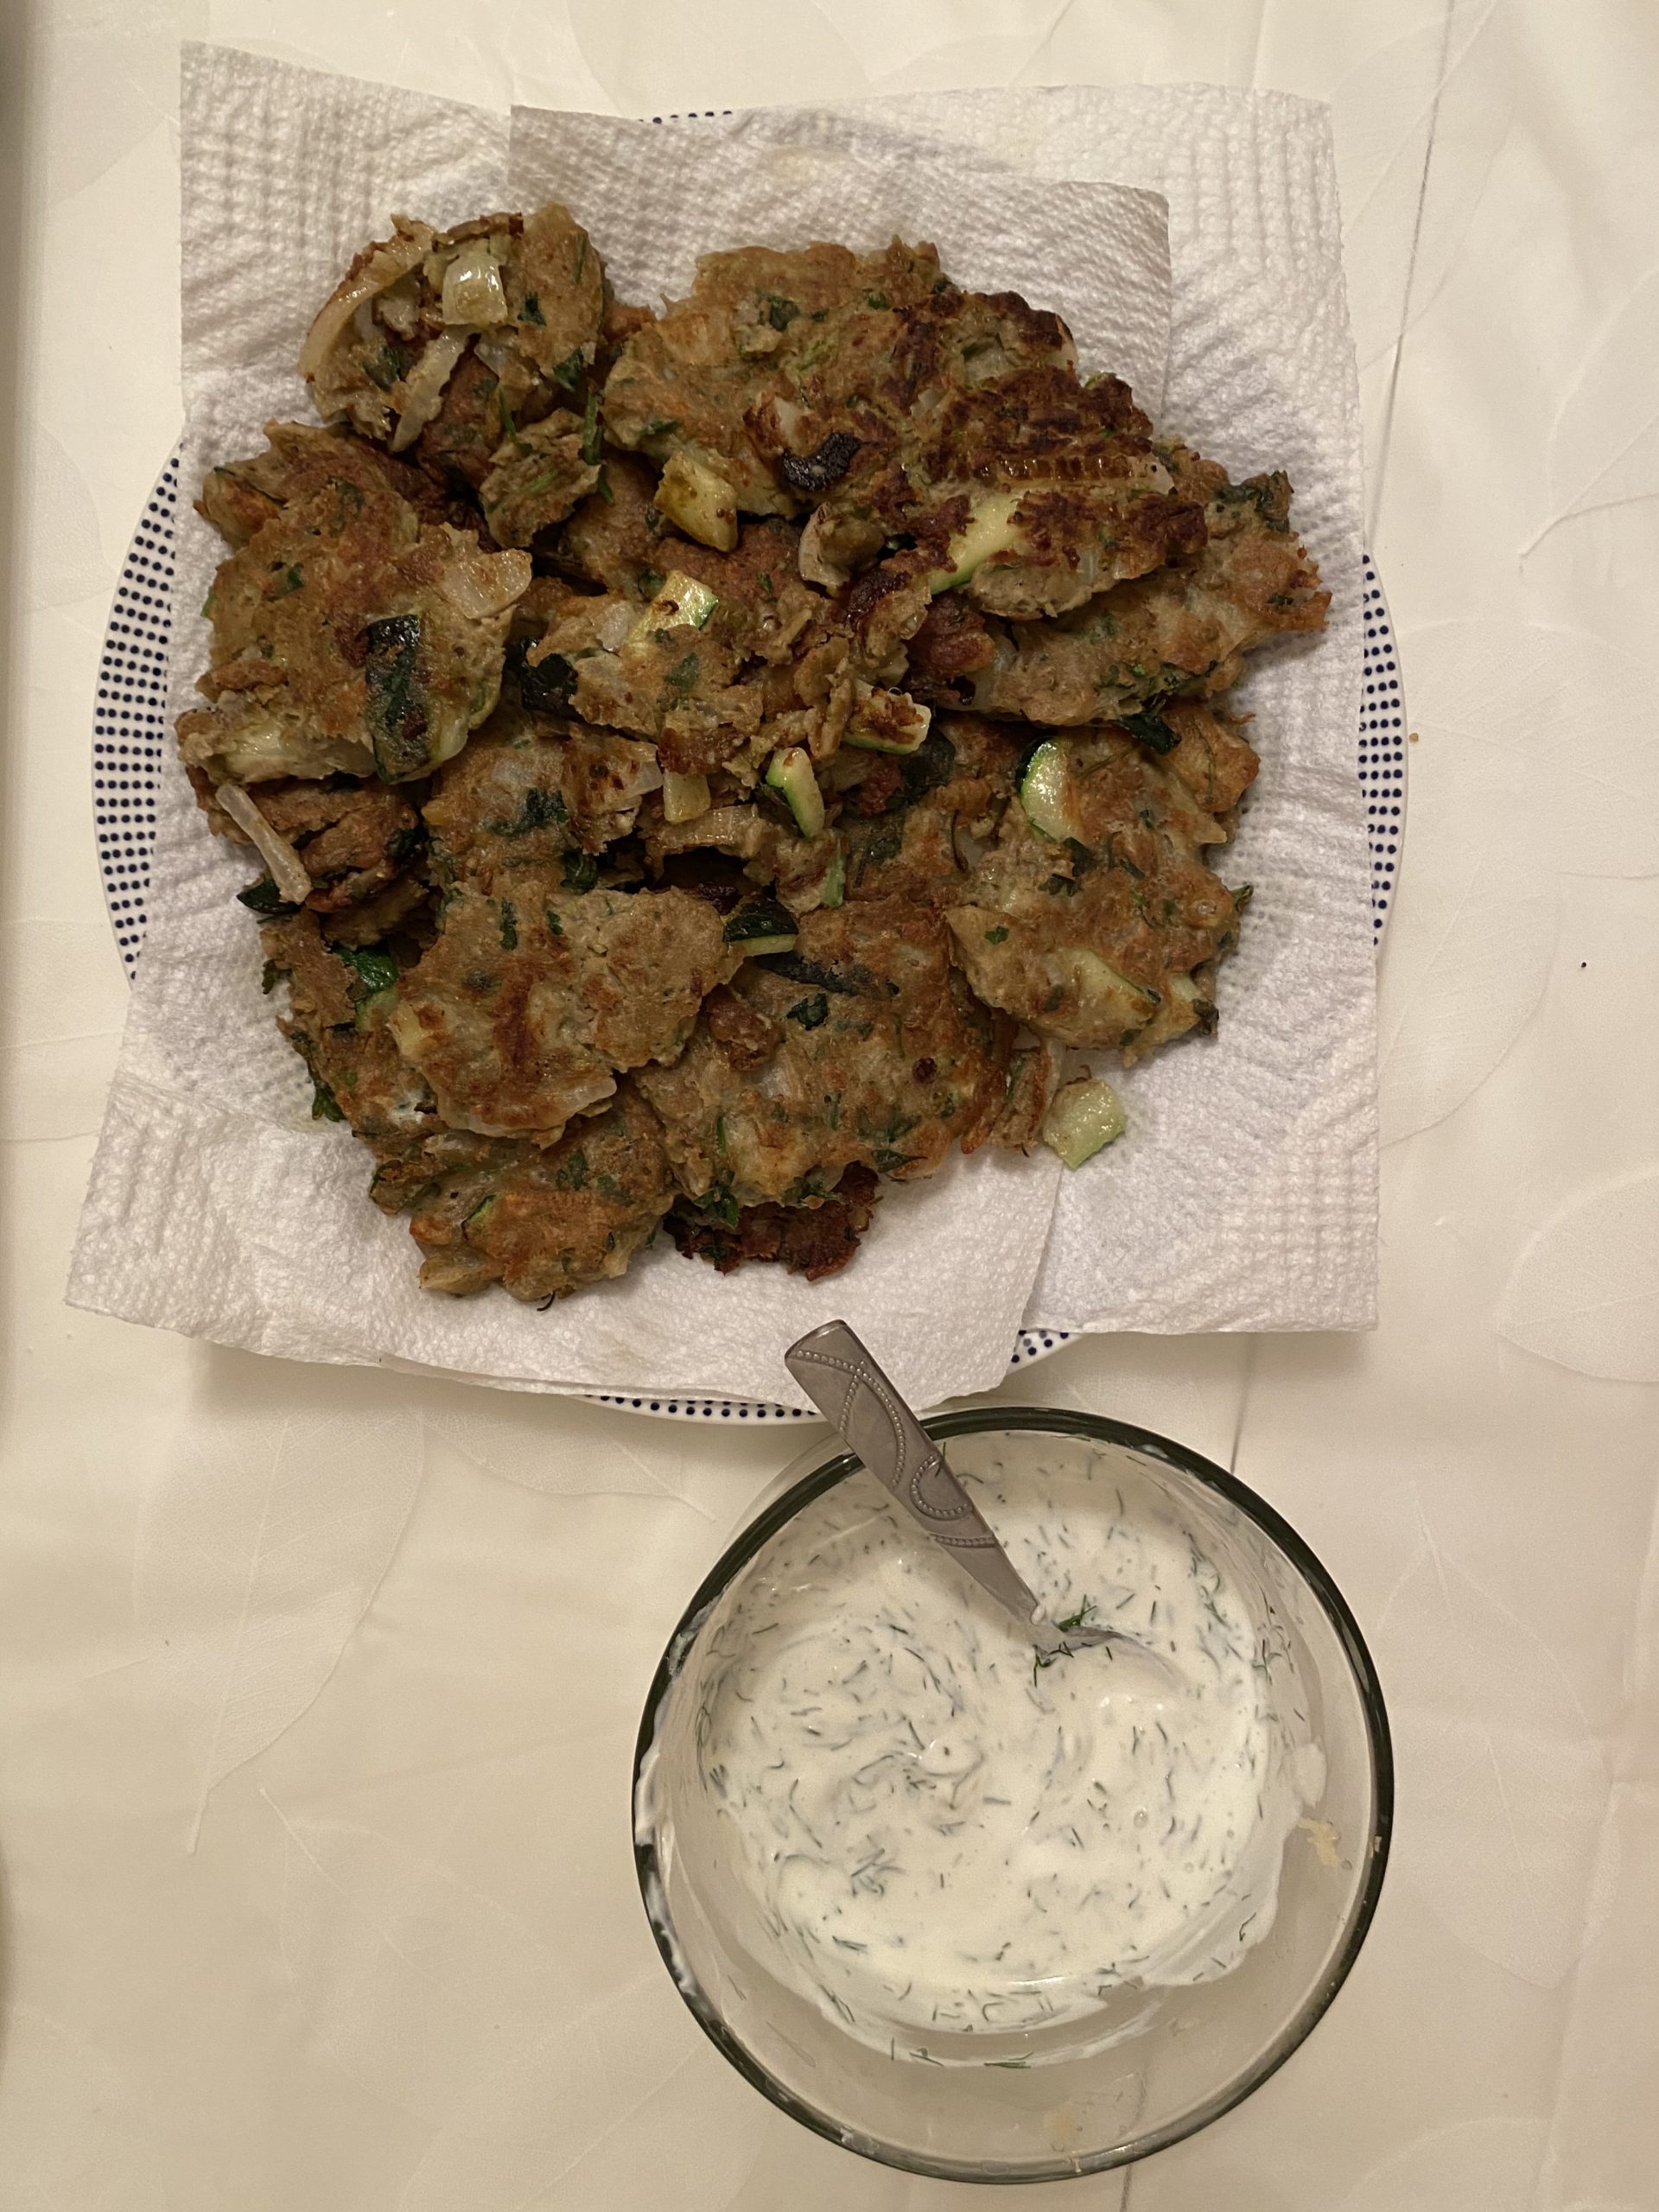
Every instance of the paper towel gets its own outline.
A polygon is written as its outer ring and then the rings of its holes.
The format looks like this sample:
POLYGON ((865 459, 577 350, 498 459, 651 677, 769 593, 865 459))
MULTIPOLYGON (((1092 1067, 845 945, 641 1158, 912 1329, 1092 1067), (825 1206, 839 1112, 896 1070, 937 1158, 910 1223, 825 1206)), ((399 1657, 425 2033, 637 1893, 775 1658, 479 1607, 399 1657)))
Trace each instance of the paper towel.
POLYGON ((1376 1262, 1376 980, 1363 800, 1355 767, 1363 644, 1360 428, 1328 110, 1288 96, 1197 86, 934 92, 853 104, 859 125, 969 147, 1042 178, 1109 178, 1156 190, 1168 203, 1173 293, 1169 374, 1161 423, 1240 475, 1283 467, 1296 489, 1293 516, 1333 595, 1324 634, 1265 648, 1230 702, 1257 715, 1250 734, 1263 760, 1235 844, 1211 859, 1228 881, 1255 886, 1239 950, 1220 970, 1218 1035, 1186 1040, 1131 1071, 1096 1062, 1123 1095, 1131 1125, 1126 1137, 1062 1185, 1027 1325, 1075 1330, 1357 1329, 1375 1323, 1376 1262))
MULTIPOLYGON (((835 1312, 867 1334, 901 1388, 923 1403, 992 1385, 1003 1375, 1047 1236, 1058 1170, 1048 1154, 959 1160, 928 1185, 890 1190, 852 1272, 823 1286, 757 1268, 724 1280, 663 1249, 636 1262, 628 1276, 540 1313, 495 1293, 458 1302, 420 1292, 408 1230, 367 1204, 365 1156, 344 1131, 311 1122, 308 1084, 259 992, 260 946, 232 899, 251 862, 207 835, 180 770, 169 762, 161 797, 148 938, 82 1222, 70 1288, 73 1303, 289 1358, 413 1365, 524 1388, 737 1395, 804 1403, 779 1363, 784 1345, 835 1312)), ((183 93, 185 481, 211 461, 256 447, 266 416, 309 413, 292 365, 308 318, 355 249, 402 211, 442 221, 510 201, 503 118, 212 48, 187 48, 183 93)), ((754 238, 785 219, 874 247, 899 227, 948 243, 962 271, 1071 304, 1100 342, 1156 381, 1167 350, 1167 259, 1162 205, 1141 192, 1027 184, 880 130, 880 162, 862 154, 861 128, 845 124, 780 163, 763 127, 739 127, 715 177, 705 142, 588 117, 560 123, 578 154, 561 186, 627 290, 689 279, 696 247, 754 238)), ((222 548, 204 523, 186 516, 180 534, 168 717, 189 705, 207 642, 199 608, 222 548)))

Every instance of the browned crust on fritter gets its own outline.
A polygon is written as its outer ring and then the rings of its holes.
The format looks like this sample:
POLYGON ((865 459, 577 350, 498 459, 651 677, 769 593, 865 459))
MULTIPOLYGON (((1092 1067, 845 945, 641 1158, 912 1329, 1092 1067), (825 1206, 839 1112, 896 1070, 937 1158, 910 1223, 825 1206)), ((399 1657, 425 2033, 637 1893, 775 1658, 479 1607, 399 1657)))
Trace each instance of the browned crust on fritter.
POLYGON ((734 1228, 710 1219, 683 1202, 668 1215, 668 1229, 680 1254, 709 1261, 722 1274, 750 1263, 777 1263, 811 1281, 827 1279, 849 1265, 872 1220, 881 1192, 875 1173, 855 1163, 844 1171, 830 1197, 817 1205, 790 1207, 770 1204, 740 1209, 734 1228))

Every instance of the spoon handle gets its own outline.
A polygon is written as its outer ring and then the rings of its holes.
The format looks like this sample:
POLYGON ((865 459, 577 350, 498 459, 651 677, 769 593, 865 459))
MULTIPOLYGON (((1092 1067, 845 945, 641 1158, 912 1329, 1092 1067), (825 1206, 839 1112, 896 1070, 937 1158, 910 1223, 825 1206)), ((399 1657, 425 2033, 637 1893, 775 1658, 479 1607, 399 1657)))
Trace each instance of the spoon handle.
POLYGON ((844 1321, 833 1320, 810 1332, 785 1352, 785 1363, 797 1382, 866 1467, 938 1544, 951 1554, 994 1599, 1032 1633, 1038 1602, 934 1443, 855 1333, 844 1321))

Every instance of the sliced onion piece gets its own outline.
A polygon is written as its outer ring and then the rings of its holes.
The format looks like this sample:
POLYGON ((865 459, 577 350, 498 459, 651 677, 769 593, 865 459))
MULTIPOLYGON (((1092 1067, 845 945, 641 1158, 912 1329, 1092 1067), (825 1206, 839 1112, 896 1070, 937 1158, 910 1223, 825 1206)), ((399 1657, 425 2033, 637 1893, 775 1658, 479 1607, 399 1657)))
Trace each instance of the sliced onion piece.
POLYGON ((521 597, 534 575, 530 553, 516 550, 491 554, 463 550, 446 564, 441 587, 446 599, 467 620, 482 620, 505 613, 521 597))
POLYGON ((403 383, 403 399, 400 417, 391 442, 393 453, 405 449, 440 410, 446 385, 465 349, 471 334, 469 331, 448 331, 429 343, 403 383))
POLYGON ((487 326, 507 321, 509 311, 499 266, 487 239, 480 238, 465 243, 443 271, 441 315, 446 325, 487 326))
POLYGON ((270 825, 247 791, 240 785, 226 782, 218 785, 213 796, 226 814, 245 831, 264 861, 275 886, 285 901, 302 905, 313 891, 313 883, 296 849, 270 825))
POLYGON ((348 327, 359 304, 372 300, 421 264, 435 235, 426 225, 398 219, 395 238, 374 248, 365 264, 341 283, 313 321, 300 357, 298 372, 308 380, 314 379, 348 327))

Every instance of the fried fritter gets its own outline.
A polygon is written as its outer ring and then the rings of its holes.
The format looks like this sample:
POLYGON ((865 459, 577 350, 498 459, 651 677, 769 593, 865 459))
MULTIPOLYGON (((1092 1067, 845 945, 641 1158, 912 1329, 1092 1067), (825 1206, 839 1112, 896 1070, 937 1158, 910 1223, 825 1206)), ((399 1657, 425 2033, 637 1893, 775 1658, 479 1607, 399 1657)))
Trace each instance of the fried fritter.
POLYGON ((680 453, 713 470, 731 486, 741 512, 794 514, 815 505, 845 471, 861 444, 886 451, 911 413, 1015 368, 1073 362, 1071 341, 1058 317, 1030 308, 1018 296, 963 294, 941 271, 935 248, 894 241, 885 253, 859 258, 842 247, 819 244, 791 253, 756 247, 702 257, 693 292, 626 344, 605 386, 605 425, 614 442, 662 461, 680 453))
POLYGON ((303 912, 263 926, 267 991, 286 982, 289 1009, 278 1026, 305 1060, 315 1087, 315 1118, 346 1121, 356 1136, 389 1158, 410 1150, 440 1129, 436 1105, 426 1084, 400 1055, 386 1027, 397 977, 397 961, 381 951, 336 949, 324 939, 315 916, 303 912))
POLYGON ((572 711, 585 720, 656 741, 666 766, 687 773, 716 765, 742 747, 759 730, 764 703, 759 690, 734 683, 742 654, 721 631, 668 615, 657 623, 632 601, 605 595, 574 601, 526 655, 525 666, 543 685, 556 678, 572 711))
POLYGON ((891 357, 903 309, 929 296, 942 279, 933 249, 905 250, 896 245, 886 253, 861 259, 842 247, 819 245, 793 253, 753 247, 700 257, 693 292, 626 341, 605 385, 604 413, 607 432, 616 443, 662 461, 679 452, 713 468, 731 485, 742 512, 792 514, 811 501, 791 487, 751 436, 747 417, 760 401, 798 408, 802 380, 836 351, 850 361, 891 357))
POLYGON ((723 942, 721 918, 709 905, 679 891, 569 891, 557 868, 527 865, 496 878, 490 893, 462 880, 444 898, 437 941, 401 982, 389 1025, 400 1051, 431 1084, 448 1126, 490 1136, 529 1135, 552 1144, 570 1120, 614 1094, 616 1073, 679 1053, 707 993, 735 970, 740 955, 723 942))
POLYGON ((213 632, 211 666, 197 684, 213 705, 179 718, 181 753, 219 779, 249 784, 288 776, 320 778, 343 772, 404 781, 453 756, 496 703, 512 605, 531 580, 529 556, 519 551, 486 555, 475 538, 447 524, 427 525, 359 442, 290 424, 271 423, 266 435, 281 458, 284 499, 219 568, 207 604, 213 632))
POLYGON ((1331 595, 1320 588, 1317 569, 1287 523, 1290 486, 1281 474, 1215 488, 1205 511, 1206 542, 1194 561, 1162 569, 1122 585, 1053 621, 1015 622, 1004 632, 992 628, 993 655, 970 674, 972 702, 982 711, 1065 727, 1133 711, 1154 699, 1173 695, 1209 696, 1237 681, 1244 653, 1276 634, 1322 629, 1331 595))
POLYGON ((879 1179, 874 1171, 855 1164, 845 1169, 831 1196, 816 1205, 783 1206, 771 1204, 740 1209, 734 1228, 700 1212, 693 1203, 683 1201, 669 1214, 666 1226, 683 1256, 705 1259, 723 1274, 752 1262, 776 1262, 814 1282, 836 1274, 850 1262, 871 1222, 881 1193, 879 1179))
POLYGON ((1202 505, 1179 495, 1174 477, 1149 440, 1149 424, 1118 378, 1083 385, 1069 365, 1022 369, 948 396, 931 412, 918 414, 887 447, 869 446, 817 511, 808 528, 807 572, 823 582, 844 582, 889 541, 903 538, 911 549, 883 566, 895 580, 925 585, 929 594, 959 585, 976 605, 1007 617, 1032 618, 1064 613, 1116 584, 1198 550, 1205 538, 1202 505))
POLYGON ((591 447, 580 418, 565 410, 559 410, 518 431, 503 442, 479 486, 479 503, 492 538, 503 547, 528 547, 544 531, 563 522, 600 480, 600 465, 587 457, 591 447))
POLYGON ((1260 759, 1240 734, 1240 722, 1198 702, 1177 700, 1166 702, 1156 717, 1138 717, 1135 734, 1144 740, 1148 734, 1155 737, 1163 768, 1184 785, 1204 813, 1224 822, 1258 775, 1260 759), (1147 733, 1147 721, 1160 722, 1175 743, 1166 747, 1155 730, 1147 733))
POLYGON ((417 814, 404 798, 385 785, 360 784, 342 777, 319 782, 294 781, 261 786, 257 809, 276 832, 294 846, 315 887, 303 904, 315 912, 331 914, 359 906, 391 885, 423 845, 417 814))
POLYGON ((195 506, 233 549, 242 546, 291 499, 304 498, 329 476, 347 469, 359 487, 367 469, 416 511, 423 523, 445 523, 477 533, 478 512, 465 500, 451 496, 419 467, 352 435, 343 423, 320 429, 312 425, 285 423, 267 427, 268 443, 264 451, 210 469, 195 506))
POLYGON ((596 855, 632 830, 643 797, 662 785, 654 748, 633 738, 504 703, 460 756, 440 772, 423 812, 434 842, 435 867, 449 880, 461 874, 487 885, 499 870, 557 861, 566 853, 596 855))
POLYGON ((523 1140, 487 1140, 447 1134, 425 1146, 417 1166, 433 1171, 429 1185, 414 1196, 410 1232, 423 1255, 420 1281, 429 1289, 464 1295, 499 1281, 512 1296, 525 1301, 547 1301, 624 1273, 633 1254, 650 1241, 675 1194, 658 1118, 626 1083, 607 1110, 582 1121, 556 1144, 544 1148, 523 1140))
POLYGON ((1014 778, 1027 734, 973 715, 940 715, 918 753, 906 759, 843 751, 835 763, 834 785, 845 801, 839 828, 846 846, 846 896, 858 901, 899 897, 935 906, 947 906, 961 897, 969 870, 986 844, 994 839, 1014 788, 1014 778))
POLYGON ((677 556, 683 543, 653 503, 658 473, 645 461, 612 454, 604 462, 604 492, 596 491, 581 501, 551 545, 550 557, 560 572, 620 596, 649 599, 660 587, 673 560, 658 548, 664 537, 677 556))
POLYGON ((729 1226, 741 1207, 775 1201, 791 1206, 825 1199, 854 1162, 906 1180, 934 1173, 957 1141, 972 1136, 1001 1106, 1012 1029, 973 1001, 953 965, 939 919, 904 899, 813 912, 801 921, 796 951, 744 963, 732 988, 762 1025, 721 1043, 715 1017, 701 1021, 683 1054, 671 1066, 642 1070, 635 1080, 664 1121, 669 1154, 687 1194, 729 1226), (779 1042, 758 1061, 755 1045, 773 1033, 779 1042))
POLYGON ((945 912, 962 963, 977 996, 1059 1043, 1082 1047, 1118 1047, 1128 1061, 1194 1027, 1215 1027, 1212 963, 1236 939, 1241 901, 1201 861, 1201 849, 1226 841, 1226 830, 1198 807, 1188 789, 1123 730, 1109 725, 1058 739, 1065 782, 1052 804, 1071 833, 1063 840, 1039 831, 1019 804, 1007 808, 997 842, 967 879, 961 902, 945 912))
POLYGON ((504 441, 582 387, 595 354, 607 293, 603 269, 585 232, 556 202, 531 215, 492 214, 436 232, 423 223, 395 217, 392 238, 365 247, 312 324, 299 365, 324 419, 345 416, 361 435, 401 453, 413 445, 423 465, 439 476, 477 486, 504 441))

